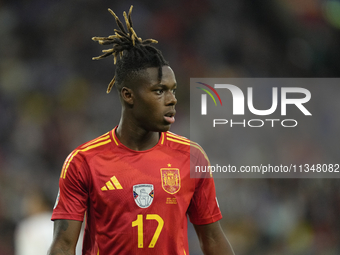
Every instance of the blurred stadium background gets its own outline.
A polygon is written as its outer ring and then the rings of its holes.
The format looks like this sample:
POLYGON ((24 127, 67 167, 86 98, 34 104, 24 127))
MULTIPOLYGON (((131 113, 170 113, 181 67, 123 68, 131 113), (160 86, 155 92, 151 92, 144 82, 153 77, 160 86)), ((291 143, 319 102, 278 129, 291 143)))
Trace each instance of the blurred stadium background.
MULTIPOLYGON (((178 115, 171 131, 189 137, 189 78, 195 77, 338 77, 340 73, 340 1, 332 0, 177 0, 169 1, 133 0, 128 3, 124 1, 10 0, 0 0, 0 203, 0 255, 23 255, 14 246, 19 227, 25 219, 37 213, 51 210, 58 191, 58 179, 64 159, 77 145, 94 138, 113 128, 119 122, 120 104, 115 91, 109 95, 105 93, 107 85, 113 76, 114 67, 112 58, 92 62, 92 57, 100 54, 102 47, 91 41, 91 36, 105 36, 111 34, 116 26, 113 18, 107 11, 108 6, 122 18, 122 12, 134 5, 133 17, 136 33, 143 38, 153 38, 159 41, 158 45, 176 73, 178 84, 178 115)), ((218 179, 216 183, 219 201, 223 215, 222 225, 237 255, 280 255, 286 254, 331 255, 340 254, 340 179, 218 179)), ((296 144, 296 155, 304 160, 322 153, 314 140, 307 140, 305 144, 296 144)), ((325 126, 318 134, 332 147, 339 147, 339 137, 325 126)), ((192 227, 189 231, 191 255, 201 254, 192 227)), ((325 116, 326 122, 335 125, 332 116, 325 116)))

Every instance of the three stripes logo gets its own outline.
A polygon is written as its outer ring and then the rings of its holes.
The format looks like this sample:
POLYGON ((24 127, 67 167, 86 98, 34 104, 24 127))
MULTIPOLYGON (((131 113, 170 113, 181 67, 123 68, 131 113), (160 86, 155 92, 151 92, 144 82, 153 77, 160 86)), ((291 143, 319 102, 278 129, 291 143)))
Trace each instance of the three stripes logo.
MULTIPOLYGON (((212 93, 208 90, 204 88, 198 87, 197 88, 202 90, 207 93, 207 94, 202 94, 201 97, 201 115, 207 115, 207 95, 208 94, 211 97, 215 104, 216 107, 217 105, 215 98, 212 93)), ((196 82, 206 87, 212 91, 217 97, 222 107, 222 102, 220 97, 216 90, 211 86, 207 84, 200 82, 196 82)))
POLYGON ((123 189, 123 188, 115 176, 114 176, 112 177, 111 177, 109 181, 105 183, 107 185, 105 185, 100 189, 103 191, 113 190, 118 189, 123 189))

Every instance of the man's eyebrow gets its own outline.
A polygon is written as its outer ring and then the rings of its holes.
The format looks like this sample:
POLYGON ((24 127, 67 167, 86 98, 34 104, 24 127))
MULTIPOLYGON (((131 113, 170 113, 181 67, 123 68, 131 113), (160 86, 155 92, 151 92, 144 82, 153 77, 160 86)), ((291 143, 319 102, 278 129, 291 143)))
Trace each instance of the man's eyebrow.
MULTIPOLYGON (((154 87, 159 87, 157 86, 166 88, 169 86, 161 83, 158 84, 155 84, 154 87)), ((175 84, 170 85, 170 87, 177 87, 177 83, 173 83, 175 84)))

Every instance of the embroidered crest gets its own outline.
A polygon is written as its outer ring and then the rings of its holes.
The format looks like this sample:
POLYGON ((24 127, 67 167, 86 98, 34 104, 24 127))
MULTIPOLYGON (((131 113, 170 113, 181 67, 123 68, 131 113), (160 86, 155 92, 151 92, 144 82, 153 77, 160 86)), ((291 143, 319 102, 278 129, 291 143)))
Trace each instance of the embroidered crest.
POLYGON ((149 207, 152 203, 154 196, 154 188, 152 184, 139 184, 133 186, 133 196, 136 203, 140 208, 145 208, 149 207))
POLYGON ((177 193, 180 189, 181 185, 181 182, 179 169, 175 168, 164 168, 160 169, 161 173, 161 177, 162 185, 163 189, 168 193, 173 194, 177 193))

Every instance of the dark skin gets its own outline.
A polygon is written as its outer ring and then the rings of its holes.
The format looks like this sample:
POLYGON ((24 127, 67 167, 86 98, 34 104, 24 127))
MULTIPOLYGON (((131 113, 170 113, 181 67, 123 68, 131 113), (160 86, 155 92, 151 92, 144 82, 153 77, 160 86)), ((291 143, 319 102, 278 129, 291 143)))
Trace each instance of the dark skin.
POLYGON ((54 226, 53 239, 52 244, 48 253, 50 255, 75 255, 75 251, 77 242, 80 232, 82 223, 81 221, 67 220, 55 220, 54 222, 54 226))
POLYGON ((202 250, 205 255, 212 255, 216 254, 221 255, 234 255, 234 252, 232 248, 225 235, 224 234, 219 222, 214 222, 214 223, 203 225, 194 225, 195 230, 197 234, 200 244, 202 250))
POLYGON ((122 100, 122 115, 116 132, 117 136, 122 143, 129 148, 138 151, 146 150, 151 148, 157 144, 159 139, 159 132, 164 132, 170 129, 171 124, 165 120, 164 116, 170 113, 174 114, 177 101, 175 94, 177 86, 175 76, 171 68, 165 65, 162 70, 163 73, 161 83, 158 80, 158 68, 149 68, 141 71, 140 79, 134 80, 134 84, 129 84, 121 89, 120 95, 122 100))
MULTIPOLYGON (((163 66, 162 71, 162 79, 160 83, 158 80, 158 68, 149 68, 142 70, 139 78, 132 84, 124 84, 120 92, 122 104, 122 115, 116 133, 121 143, 133 150, 140 151, 146 150, 151 148, 157 144, 159 140, 159 132, 164 132, 169 130, 171 125, 174 121, 175 107, 177 100, 175 96, 176 87, 177 87, 175 76, 172 70, 169 66, 163 66)), ((70 220, 54 220, 54 238, 48 255, 74 255, 77 242, 81 227, 82 222, 70 220)), ((215 223, 203 225, 194 225, 202 250, 205 255, 233 255, 234 253, 218 222, 215 223)))

